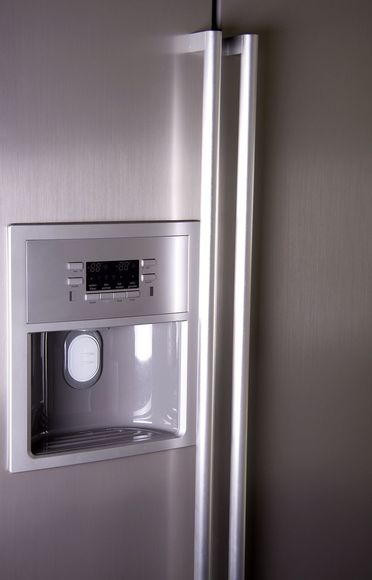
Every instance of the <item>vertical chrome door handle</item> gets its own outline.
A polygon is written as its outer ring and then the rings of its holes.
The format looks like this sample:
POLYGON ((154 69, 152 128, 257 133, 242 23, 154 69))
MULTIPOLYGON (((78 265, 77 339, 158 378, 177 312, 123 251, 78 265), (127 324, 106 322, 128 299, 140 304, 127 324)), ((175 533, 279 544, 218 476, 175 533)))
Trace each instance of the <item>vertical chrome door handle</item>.
POLYGON ((218 181, 219 159, 222 32, 218 31, 207 31, 186 36, 186 52, 203 52, 203 104, 201 186, 201 207, 199 271, 199 386, 196 473, 195 549, 194 580, 211 580, 211 531, 212 501, 214 422, 213 417, 216 363, 216 309, 218 234, 218 181))
POLYGON ((245 576, 245 545, 248 425, 248 397, 249 383, 252 261, 255 141, 255 123, 256 109, 258 37, 254 35, 244 35, 225 41, 224 48, 225 55, 240 54, 239 138, 238 142, 237 186, 235 244, 234 305, 233 338, 232 418, 230 484, 229 562, 229 580, 243 580, 245 576))

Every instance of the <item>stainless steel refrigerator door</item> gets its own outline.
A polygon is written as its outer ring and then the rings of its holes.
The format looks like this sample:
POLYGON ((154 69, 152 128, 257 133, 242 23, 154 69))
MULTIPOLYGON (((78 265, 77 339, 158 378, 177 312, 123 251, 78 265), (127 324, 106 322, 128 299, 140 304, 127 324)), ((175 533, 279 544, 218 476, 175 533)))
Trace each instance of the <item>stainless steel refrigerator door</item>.
MULTIPOLYGON (((17 222, 199 219, 202 88, 202 59, 194 55, 172 55, 170 37, 209 27, 210 3, 206 1, 127 2, 88 0, 57 2, 6 0, 1 5, 0 32, 0 70, 1 86, 0 113, 0 222, 4 233, 6 224, 17 222)), ((193 572, 194 480, 194 447, 76 467, 67 467, 34 473, 6 474, 6 409, 5 252, 1 253, 1 412, 0 537, 1 573, 5 578, 21 580, 82 580, 191 579, 193 572)))
MULTIPOLYGON (((371 170, 372 92, 371 62, 372 45, 370 2, 347 3, 318 2, 222 0, 222 25, 227 35, 257 31, 260 35, 256 183, 252 347, 252 368, 248 468, 248 579, 253 580, 348 580, 352 578, 366 580, 372 576, 370 541, 372 533, 371 487, 372 483, 371 437, 372 315, 372 279, 371 272, 372 240, 371 170)), ((225 169, 235 141, 233 109, 237 103, 233 94, 228 106, 223 98, 222 139, 225 169), (223 139, 233 133, 233 140, 223 139)), ((235 172, 225 173, 221 194, 230 202, 235 172)), ((228 92, 236 81, 233 62, 223 73, 223 82, 229 78, 228 92)), ((217 521, 228 509, 222 505, 227 490, 221 489, 217 521)), ((222 475, 217 487, 224 481, 222 460, 216 452, 222 475)), ((226 578, 226 566, 220 566, 221 578, 226 578)), ((221 552, 221 535, 216 539, 221 552)))

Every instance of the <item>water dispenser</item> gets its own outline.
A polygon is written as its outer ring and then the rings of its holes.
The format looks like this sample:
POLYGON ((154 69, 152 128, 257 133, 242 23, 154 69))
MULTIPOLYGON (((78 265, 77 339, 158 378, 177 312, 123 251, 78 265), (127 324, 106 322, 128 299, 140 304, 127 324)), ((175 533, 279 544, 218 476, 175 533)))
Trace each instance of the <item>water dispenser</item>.
POLYGON ((142 223, 13 225, 8 227, 9 283, 8 287, 9 357, 9 470, 18 471, 60 466, 163 450, 195 444, 197 365, 197 316, 199 222, 142 223))

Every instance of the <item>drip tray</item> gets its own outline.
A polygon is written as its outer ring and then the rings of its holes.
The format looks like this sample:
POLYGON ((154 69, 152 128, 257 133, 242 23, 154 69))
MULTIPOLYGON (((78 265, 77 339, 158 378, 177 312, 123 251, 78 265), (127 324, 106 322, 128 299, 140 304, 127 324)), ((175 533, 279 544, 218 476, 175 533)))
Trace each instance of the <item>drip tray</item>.
POLYGON ((54 454, 105 447, 114 446, 176 438, 177 435, 159 430, 127 427, 111 427, 64 433, 54 433, 48 432, 32 437, 32 455, 41 455, 54 454))

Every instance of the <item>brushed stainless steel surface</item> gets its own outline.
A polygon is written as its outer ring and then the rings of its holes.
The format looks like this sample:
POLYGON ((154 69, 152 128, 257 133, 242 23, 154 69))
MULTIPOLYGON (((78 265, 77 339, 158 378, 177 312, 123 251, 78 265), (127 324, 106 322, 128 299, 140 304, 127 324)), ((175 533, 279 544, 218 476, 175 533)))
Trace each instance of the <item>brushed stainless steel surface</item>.
MULTIPOLYGON (((371 209, 372 89, 371 65, 372 43, 372 6, 370 2, 333 2, 281 0, 254 1, 228 0, 222 3, 222 24, 228 36, 250 30, 260 33, 257 131, 255 233, 252 342, 253 352, 249 410, 249 457, 247 523, 247 577, 253 580, 351 580, 368 580, 372 575, 370 540, 372 533, 372 511, 370 497, 372 484, 371 435, 372 317, 371 302, 372 213, 371 209)), ((235 123, 228 111, 224 122, 235 123)))
POLYGON ((0 373, 1 379, 0 400, 0 487, 0 548, 2 576, 14 580, 80 580, 86 576, 92 580, 122 580, 123 576, 145 578, 149 570, 154 578, 190 580, 193 566, 194 448, 189 448, 113 461, 29 473, 9 474, 6 470, 6 236, 5 227, 8 223, 100 220, 199 219, 200 143, 202 79, 200 59, 174 55, 169 49, 168 37, 208 27, 210 18, 210 1, 201 0, 136 3, 89 0, 49 1, 5 0, 1 2, 0 35, 0 66, 1 88, 0 111, 0 222, 2 241, 0 260, 0 373))
POLYGON ((189 49, 197 51, 203 50, 203 112, 202 145, 201 202, 201 213, 199 275, 199 389, 197 435, 196 477, 195 536, 194 574, 195 580, 205 580, 211 577, 212 500, 214 418, 215 361, 216 321, 217 264, 218 244, 218 184, 220 117, 220 84, 222 45, 222 34, 218 31, 209 31, 190 38, 191 44, 189 49))
POLYGON ((46 4, 40 0, 31 5, 23 0, 15 2, 2 1, 1 45, 2 61, 0 71, 3 81, 1 129, 1 169, 4 192, 4 208, 13 221, 40 221, 192 219, 199 217, 200 161, 200 113, 201 81, 198 63, 191 64, 172 52, 169 41, 174 35, 195 30, 208 22, 208 6, 206 2, 187 7, 176 1, 168 8, 157 6, 135 9, 112 0, 105 4, 97 0, 46 4), (183 115, 187 115, 188 123, 184 124, 183 115))
POLYGON ((248 411, 250 351, 251 303, 253 234, 254 181, 255 147, 258 36, 242 35, 240 39, 240 77, 239 122, 235 239, 234 308, 233 331, 233 365, 232 388, 230 494, 229 551, 229 580, 242 580, 245 574, 245 556, 246 498, 248 450, 248 411))
POLYGON ((2 530, 2 576, 17 579, 57 578, 63 580, 67 577, 76 580, 80 578, 114 579, 131 578, 180 578, 187 580, 192 579, 193 543, 193 510, 194 504, 195 446, 182 449, 148 455, 145 463, 143 455, 119 460, 101 462, 29 473, 10 474, 3 481, 2 492, 8 502, 2 509, 8 521, 7 529, 2 530), (5 551, 14 552, 12 539, 23 542, 11 559, 5 551), (50 551, 45 555, 46 544, 50 551))

